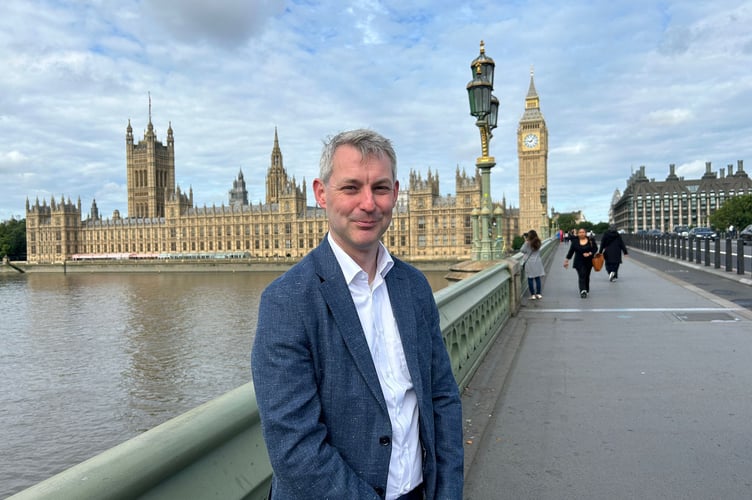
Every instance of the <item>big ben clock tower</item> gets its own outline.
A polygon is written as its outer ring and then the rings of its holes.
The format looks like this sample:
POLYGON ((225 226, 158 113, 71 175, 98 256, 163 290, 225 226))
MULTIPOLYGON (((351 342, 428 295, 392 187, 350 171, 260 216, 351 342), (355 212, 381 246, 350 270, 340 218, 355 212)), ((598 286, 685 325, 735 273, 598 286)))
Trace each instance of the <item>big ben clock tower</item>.
POLYGON ((548 205, 547 198, 548 194, 547 177, 548 133, 544 118, 540 110, 540 102, 534 83, 533 72, 531 68, 529 89, 525 101, 525 109, 518 127, 517 145, 519 162, 519 211, 520 230, 525 232, 531 229, 538 231, 541 238, 547 236, 548 219, 547 215, 548 205))

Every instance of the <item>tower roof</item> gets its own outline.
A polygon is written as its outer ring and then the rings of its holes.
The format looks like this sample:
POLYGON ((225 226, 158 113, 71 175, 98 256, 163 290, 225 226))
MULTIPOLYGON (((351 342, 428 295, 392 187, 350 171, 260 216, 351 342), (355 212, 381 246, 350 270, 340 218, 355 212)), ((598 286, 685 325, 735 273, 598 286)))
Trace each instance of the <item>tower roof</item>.
POLYGON ((534 82, 534 72, 531 65, 530 76, 530 82, 528 92, 525 101, 525 110, 521 119, 521 122, 541 121, 545 120, 540 110, 539 98, 534 82))
POLYGON ((531 65, 530 76, 530 82, 528 91, 527 96, 526 98, 529 99, 534 98, 538 98, 538 96, 534 83, 534 70, 532 66, 531 65))

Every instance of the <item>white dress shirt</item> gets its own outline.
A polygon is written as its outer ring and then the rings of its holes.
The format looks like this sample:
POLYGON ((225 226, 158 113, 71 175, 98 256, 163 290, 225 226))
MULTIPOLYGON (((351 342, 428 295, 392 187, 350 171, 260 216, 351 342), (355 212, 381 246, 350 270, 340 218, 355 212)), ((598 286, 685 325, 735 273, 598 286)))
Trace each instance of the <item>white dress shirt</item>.
POLYGON ((372 357, 387 406, 392 428, 392 448, 386 494, 386 500, 392 500, 412 490, 422 482, 422 462, 419 438, 417 399, 407 365, 401 340, 384 279, 394 263, 386 248, 380 243, 377 264, 377 272, 372 283, 368 283, 368 274, 336 244, 329 234, 328 241, 342 270, 357 311, 372 357))

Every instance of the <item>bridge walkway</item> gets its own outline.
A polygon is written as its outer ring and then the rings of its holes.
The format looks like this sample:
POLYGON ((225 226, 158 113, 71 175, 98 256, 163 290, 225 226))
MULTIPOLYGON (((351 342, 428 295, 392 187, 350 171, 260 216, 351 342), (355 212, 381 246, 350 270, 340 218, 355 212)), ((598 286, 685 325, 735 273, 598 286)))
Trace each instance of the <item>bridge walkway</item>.
POLYGON ((749 419, 752 414, 752 313, 738 305, 626 258, 616 282, 609 282, 606 270, 592 274, 590 298, 579 298, 576 271, 561 267, 568 246, 561 244, 544 281, 543 300, 532 301, 526 296, 519 314, 509 322, 464 394, 466 466, 465 499, 470 500, 493 499, 667 499, 752 498, 752 426, 749 419))

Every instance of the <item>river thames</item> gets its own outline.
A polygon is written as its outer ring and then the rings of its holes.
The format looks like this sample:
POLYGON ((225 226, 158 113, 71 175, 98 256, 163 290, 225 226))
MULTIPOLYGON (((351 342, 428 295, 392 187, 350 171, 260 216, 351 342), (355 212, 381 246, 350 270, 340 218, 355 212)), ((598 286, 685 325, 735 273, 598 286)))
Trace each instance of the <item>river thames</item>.
MULTIPOLYGON (((249 361, 260 293, 280 272, 254 272, 232 273, 170 273, 0 274, 0 381, 0 499, 13 494, 250 381, 249 361)), ((445 286, 444 272, 425 272, 435 292, 445 286)))

